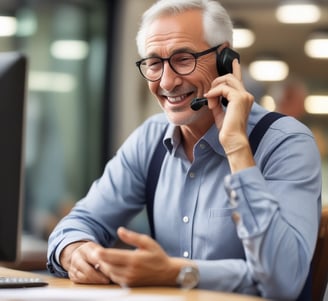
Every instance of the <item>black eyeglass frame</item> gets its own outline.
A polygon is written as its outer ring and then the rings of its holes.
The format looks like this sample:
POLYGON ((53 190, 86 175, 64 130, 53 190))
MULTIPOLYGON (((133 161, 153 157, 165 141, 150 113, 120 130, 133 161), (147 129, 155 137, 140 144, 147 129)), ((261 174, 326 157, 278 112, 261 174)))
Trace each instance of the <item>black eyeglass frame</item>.
POLYGON ((198 58, 202 56, 206 55, 217 50, 222 44, 218 44, 220 45, 215 46, 203 51, 194 53, 194 52, 183 51, 174 53, 170 56, 166 58, 164 58, 157 56, 153 56, 145 58, 142 59, 136 62, 136 66, 138 67, 140 73, 147 81, 154 82, 159 81, 162 77, 164 70, 164 62, 167 61, 174 72, 182 76, 191 74, 196 69, 197 63, 198 58), (195 63, 193 69, 189 72, 181 74, 180 72, 177 72, 171 62, 171 58, 175 55, 178 54, 182 54, 180 53, 185 53, 189 54, 193 56, 195 60, 195 63), (144 74, 141 69, 141 66, 143 62, 149 59, 156 59, 156 58, 160 60, 162 65, 161 72, 159 78, 154 80, 148 79, 144 74))

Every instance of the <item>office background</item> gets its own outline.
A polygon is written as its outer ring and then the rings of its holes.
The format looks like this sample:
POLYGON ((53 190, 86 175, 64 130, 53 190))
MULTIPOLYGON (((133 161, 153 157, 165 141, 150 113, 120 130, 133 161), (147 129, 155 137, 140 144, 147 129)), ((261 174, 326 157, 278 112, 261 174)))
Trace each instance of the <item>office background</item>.
MULTIPOLYGON (((0 0, 0 18, 0 52, 18 50, 28 54, 29 60, 25 168, 24 231, 45 240, 59 218, 65 214, 77 200, 84 196, 93 180, 100 176, 105 163, 134 128, 150 115, 160 110, 156 102, 148 93, 147 86, 135 66, 138 56, 135 44, 135 36, 141 14, 154 0, 123 0, 117 1, 94 0, 0 0), (8 32, 4 32, 4 22, 10 20, 8 32)), ((278 21, 275 12, 281 0, 221 0, 222 4, 228 9, 236 25, 252 30, 254 39, 250 46, 236 49, 241 53, 246 85, 256 97, 256 101, 273 109, 274 103, 265 101, 265 97, 277 84, 293 76, 307 85, 308 95, 316 96, 321 95, 324 103, 328 104, 328 58, 312 58, 304 50, 306 40, 317 31, 328 36, 328 2, 324 0, 314 2, 319 6, 320 16, 314 23, 302 24, 284 24, 278 21), (269 80, 264 82, 255 80, 247 66, 256 59, 265 57, 272 59, 279 58, 289 66, 288 76, 280 81, 269 80)), ((319 113, 307 112, 300 118, 312 128, 316 135, 322 156, 324 181, 323 194, 324 202, 328 203, 327 180, 328 159, 327 114, 324 107, 320 107, 319 113)))

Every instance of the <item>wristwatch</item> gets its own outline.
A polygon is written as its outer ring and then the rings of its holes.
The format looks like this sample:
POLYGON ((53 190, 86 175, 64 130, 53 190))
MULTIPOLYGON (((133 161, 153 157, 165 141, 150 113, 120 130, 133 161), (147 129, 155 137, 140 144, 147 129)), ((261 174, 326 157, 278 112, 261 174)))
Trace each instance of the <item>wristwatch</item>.
POLYGON ((177 284, 183 289, 187 289, 186 290, 194 288, 198 285, 199 281, 199 272, 197 268, 190 266, 184 266, 186 267, 182 267, 176 280, 177 284))

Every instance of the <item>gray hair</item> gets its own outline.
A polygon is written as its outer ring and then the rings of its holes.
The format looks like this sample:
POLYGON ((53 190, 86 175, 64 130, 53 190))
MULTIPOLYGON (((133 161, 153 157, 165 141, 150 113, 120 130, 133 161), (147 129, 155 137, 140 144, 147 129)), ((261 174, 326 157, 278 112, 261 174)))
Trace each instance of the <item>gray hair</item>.
POLYGON ((227 42, 232 46, 232 41, 233 27, 232 22, 227 12, 218 1, 214 0, 159 0, 153 5, 143 14, 140 27, 136 37, 137 46, 140 57, 146 57, 145 42, 147 34, 147 30, 151 24, 156 18, 167 15, 175 15, 189 10, 196 9, 203 11, 204 40, 212 47, 227 42))

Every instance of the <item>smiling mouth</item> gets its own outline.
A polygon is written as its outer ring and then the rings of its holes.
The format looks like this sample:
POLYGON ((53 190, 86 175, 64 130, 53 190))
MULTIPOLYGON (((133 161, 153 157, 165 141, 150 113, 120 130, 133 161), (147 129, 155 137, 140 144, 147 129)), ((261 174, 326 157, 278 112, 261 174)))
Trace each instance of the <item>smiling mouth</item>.
POLYGON ((192 92, 189 93, 177 96, 166 96, 167 100, 171 103, 179 103, 183 101, 191 95, 194 93, 192 92))

